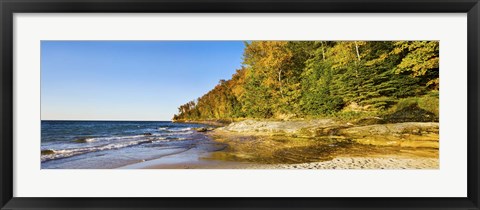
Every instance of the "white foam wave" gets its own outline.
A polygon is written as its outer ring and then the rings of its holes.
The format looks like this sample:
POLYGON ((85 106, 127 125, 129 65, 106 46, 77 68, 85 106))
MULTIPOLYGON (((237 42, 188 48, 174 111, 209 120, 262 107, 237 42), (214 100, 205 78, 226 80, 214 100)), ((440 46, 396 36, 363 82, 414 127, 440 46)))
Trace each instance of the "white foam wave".
POLYGON ((104 140, 108 141, 113 140, 120 140, 136 138, 144 137, 146 135, 134 135, 130 136, 117 136, 105 137, 101 137, 95 138, 95 140, 100 141, 104 140))
POLYGON ((146 136, 142 134, 138 135, 126 136, 117 136, 101 137, 87 138, 83 141, 89 144, 82 144, 50 145, 47 147, 42 147, 42 150, 46 150, 45 154, 41 154, 41 162, 45 161, 57 159, 70 157, 87 153, 94 152, 109 150, 120 149, 126 147, 138 145, 146 143, 158 142, 163 141, 171 141, 188 140, 189 135, 195 133, 189 128, 182 128, 178 129, 175 129, 176 131, 165 133, 154 133, 151 135, 146 136))
POLYGON ((96 140, 93 138, 87 138, 83 141, 89 143, 91 142, 94 142, 96 140))
POLYGON ((168 130, 171 132, 187 132, 192 130, 192 128, 190 127, 186 127, 188 128, 175 128, 168 130))
POLYGON ((181 135, 186 135, 195 133, 192 131, 186 131, 188 132, 171 132, 166 134, 162 134, 166 136, 181 135))
POLYGON ((151 142, 152 141, 148 140, 143 139, 143 140, 132 141, 117 143, 106 144, 98 146, 88 147, 77 148, 67 149, 61 149, 59 150, 47 149, 53 152, 53 154, 49 154, 41 155, 41 159, 42 163, 44 161, 56 159, 70 157, 91 152, 95 152, 107 150, 118 149, 130 146, 151 142))

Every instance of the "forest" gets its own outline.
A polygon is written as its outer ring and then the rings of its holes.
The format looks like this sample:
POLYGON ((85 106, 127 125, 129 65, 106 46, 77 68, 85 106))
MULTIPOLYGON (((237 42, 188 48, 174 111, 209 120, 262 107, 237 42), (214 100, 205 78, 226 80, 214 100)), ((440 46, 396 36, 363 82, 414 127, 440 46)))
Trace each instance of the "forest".
POLYGON ((230 79, 220 81, 212 90, 200 97, 178 107, 178 113, 173 116, 174 121, 190 120, 253 119, 296 119, 332 117, 347 118, 355 118, 369 116, 387 117, 397 115, 418 115, 418 113, 427 113, 428 119, 415 119, 415 121, 438 121, 439 91, 439 41, 252 41, 245 43, 242 67, 235 72, 230 79))

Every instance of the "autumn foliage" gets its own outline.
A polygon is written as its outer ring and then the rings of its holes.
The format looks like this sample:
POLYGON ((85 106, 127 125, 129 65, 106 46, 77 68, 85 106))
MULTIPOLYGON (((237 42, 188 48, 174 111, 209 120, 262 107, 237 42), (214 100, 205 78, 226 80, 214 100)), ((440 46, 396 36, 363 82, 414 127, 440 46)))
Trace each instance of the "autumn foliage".
POLYGON ((174 120, 194 120, 217 119, 246 118, 280 118, 285 116, 300 117, 316 117, 333 115, 346 110, 353 105, 366 112, 376 112, 388 109, 395 106, 398 102, 410 98, 436 95, 438 103, 439 75, 439 42, 435 41, 252 41, 245 44, 243 67, 237 70, 230 80, 221 80, 217 86, 204 95, 179 107, 179 113, 174 116, 174 120))

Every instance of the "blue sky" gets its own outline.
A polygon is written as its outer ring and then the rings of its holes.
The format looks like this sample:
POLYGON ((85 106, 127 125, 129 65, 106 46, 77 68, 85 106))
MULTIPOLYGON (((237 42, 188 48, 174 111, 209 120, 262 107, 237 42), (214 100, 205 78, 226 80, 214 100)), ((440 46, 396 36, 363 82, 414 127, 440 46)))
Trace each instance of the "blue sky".
POLYGON ((243 41, 71 41, 41 41, 41 108, 42 120, 170 120, 177 111, 178 106, 201 96, 213 88, 220 79, 229 79, 236 69, 241 67, 244 46, 243 41))

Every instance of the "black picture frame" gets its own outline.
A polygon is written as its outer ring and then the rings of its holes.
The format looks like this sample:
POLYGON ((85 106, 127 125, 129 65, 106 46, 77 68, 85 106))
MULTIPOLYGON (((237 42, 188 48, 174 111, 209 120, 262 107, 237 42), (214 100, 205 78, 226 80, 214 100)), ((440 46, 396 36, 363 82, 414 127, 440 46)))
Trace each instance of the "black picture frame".
POLYGON ((479 67, 479 18, 480 6, 477 0, 338 0, 334 1, 328 0, 205 0, 63 0, 0 0, 1 14, 1 54, 0 58, 1 70, 0 99, 1 97, 0 130, 1 139, 0 150, 1 159, 0 172, 0 203, 1 209, 479 209, 479 154, 480 150, 478 142, 479 132, 479 67), (468 180, 467 197, 463 198, 336 198, 40 198, 13 197, 13 140, 13 112, 14 108, 13 99, 13 13, 165 13, 257 13, 261 12, 272 13, 284 12, 293 13, 468 13, 468 23, 468 180))

